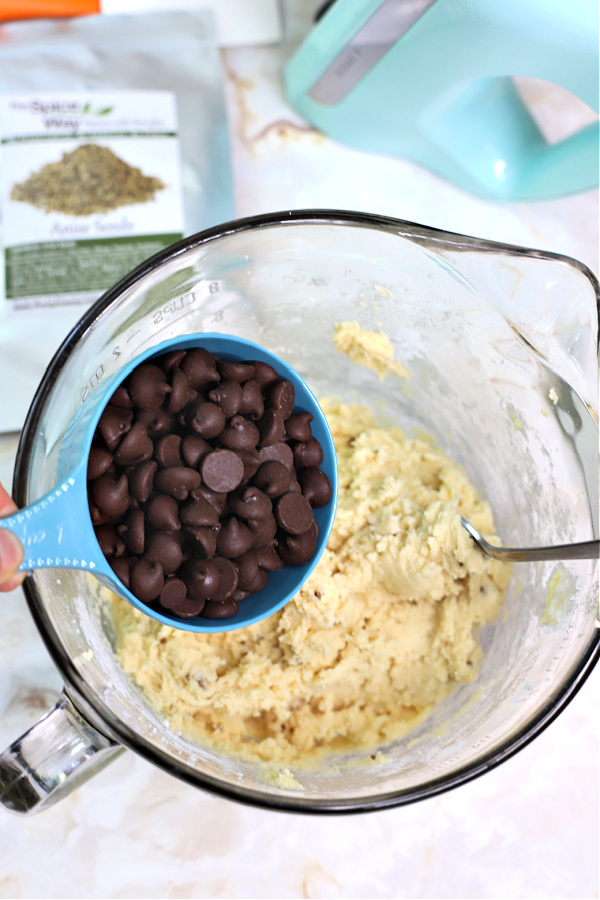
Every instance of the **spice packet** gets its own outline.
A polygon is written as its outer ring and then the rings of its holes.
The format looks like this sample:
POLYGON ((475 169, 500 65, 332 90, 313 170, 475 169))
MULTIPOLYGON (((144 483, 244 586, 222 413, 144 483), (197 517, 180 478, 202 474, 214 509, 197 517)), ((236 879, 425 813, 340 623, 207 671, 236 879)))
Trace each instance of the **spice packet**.
POLYGON ((282 13, 278 0, 200 0, 0 0, 0 21, 12 21, 33 18, 50 18, 78 16, 88 14, 118 14, 134 12, 146 13, 152 10, 209 9, 213 12, 217 44, 221 47, 230 47, 279 43, 282 37, 282 13))
POLYGON ((15 23, 0 27, 0 220, 2 231, 2 294, 0 302, 0 431, 20 430, 39 379, 57 347, 87 306, 137 264, 180 238, 235 217, 232 179, 222 74, 210 11, 200 10, 15 23))
POLYGON ((184 230, 176 104, 172 92, 162 91, 90 93, 76 91, 43 94, 0 95, 0 133, 2 137, 4 292, 6 315, 17 314, 23 310, 88 303, 147 257, 182 238, 184 230))

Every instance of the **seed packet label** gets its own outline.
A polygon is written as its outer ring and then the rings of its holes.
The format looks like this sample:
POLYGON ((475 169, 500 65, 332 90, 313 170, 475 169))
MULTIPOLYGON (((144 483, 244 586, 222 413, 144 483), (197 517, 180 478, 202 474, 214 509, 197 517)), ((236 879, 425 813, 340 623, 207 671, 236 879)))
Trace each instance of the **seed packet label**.
POLYGON ((7 311, 90 302, 141 262, 183 236, 184 226, 176 102, 174 94, 168 91, 118 91, 107 93, 68 93, 0 96, 1 188, 4 258, 4 293, 7 311))

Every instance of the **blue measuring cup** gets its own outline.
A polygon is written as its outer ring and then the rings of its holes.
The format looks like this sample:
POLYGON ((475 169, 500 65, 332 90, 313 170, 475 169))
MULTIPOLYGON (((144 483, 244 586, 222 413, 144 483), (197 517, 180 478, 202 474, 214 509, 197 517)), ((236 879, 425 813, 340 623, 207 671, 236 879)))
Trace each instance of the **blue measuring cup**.
POLYGON ((254 624, 282 608, 298 591, 315 567, 325 548, 334 519, 338 486, 336 453, 328 423, 315 397, 297 372, 280 358, 254 343, 238 337, 215 333, 199 333, 163 342, 137 355, 95 391, 89 394, 72 419, 60 447, 57 469, 59 477, 54 487, 35 502, 0 521, 0 526, 13 532, 25 546, 25 558, 20 568, 21 572, 44 568, 73 568, 90 572, 103 585, 128 601, 139 610, 164 624, 195 632, 216 632, 232 630, 254 624), (295 392, 295 411, 312 413, 311 430, 323 449, 322 469, 332 484, 332 499, 324 506, 313 511, 319 531, 314 555, 308 562, 297 566, 284 565, 280 570, 270 573, 267 585, 241 602, 238 613, 226 619, 209 619, 197 616, 183 620, 166 610, 158 610, 139 600, 116 576, 101 549, 95 534, 89 510, 87 492, 87 472, 88 458, 97 424, 114 391, 138 365, 166 352, 201 347, 224 360, 240 361, 257 360, 271 365, 280 376, 293 384, 295 392))

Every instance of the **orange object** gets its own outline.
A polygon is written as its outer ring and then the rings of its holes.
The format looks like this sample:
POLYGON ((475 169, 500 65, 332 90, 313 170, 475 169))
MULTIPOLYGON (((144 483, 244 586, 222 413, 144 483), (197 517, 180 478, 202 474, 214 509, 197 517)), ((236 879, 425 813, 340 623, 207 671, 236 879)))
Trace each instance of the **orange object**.
POLYGON ((97 13, 101 10, 101 0, 0 0, 0 22, 36 18, 44 18, 67 17, 97 13))

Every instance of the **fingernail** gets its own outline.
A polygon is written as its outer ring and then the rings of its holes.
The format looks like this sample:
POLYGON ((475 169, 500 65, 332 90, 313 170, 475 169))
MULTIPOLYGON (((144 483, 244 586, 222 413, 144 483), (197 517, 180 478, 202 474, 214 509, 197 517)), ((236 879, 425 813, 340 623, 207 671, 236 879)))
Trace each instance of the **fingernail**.
POLYGON ((24 553, 22 545, 16 536, 11 532, 4 528, 0 528, 0 583, 13 576, 23 559, 24 553))

